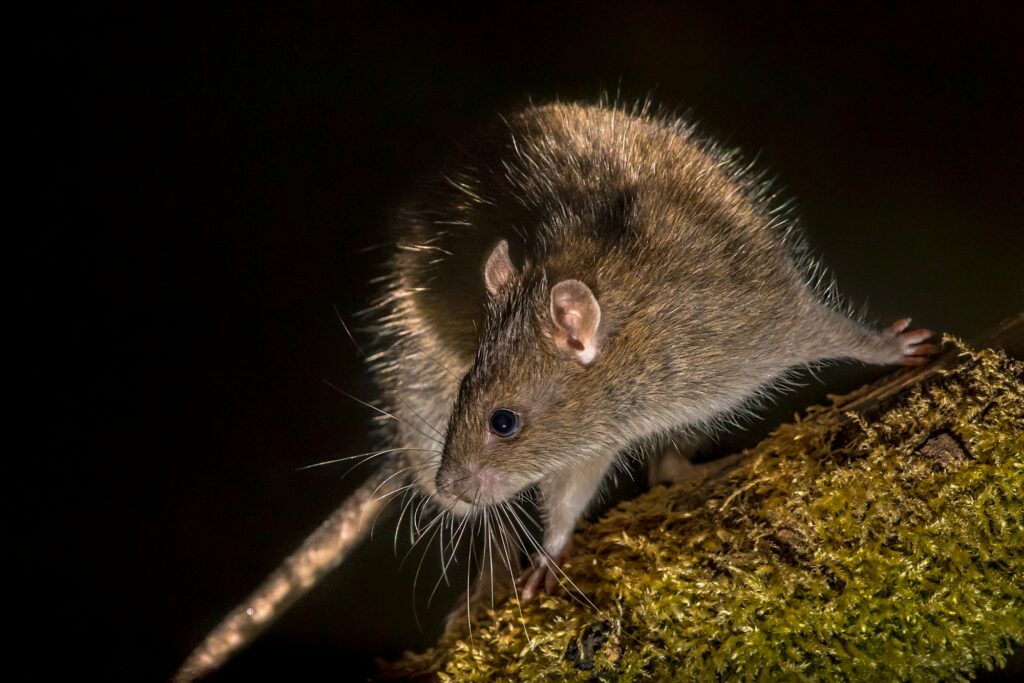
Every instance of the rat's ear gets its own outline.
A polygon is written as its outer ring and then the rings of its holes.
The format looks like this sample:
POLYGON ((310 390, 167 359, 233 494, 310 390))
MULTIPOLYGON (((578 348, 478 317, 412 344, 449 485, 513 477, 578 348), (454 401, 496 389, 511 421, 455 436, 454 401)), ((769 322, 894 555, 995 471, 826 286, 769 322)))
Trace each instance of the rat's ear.
POLYGON ((495 246, 488 257, 484 267, 484 282, 489 295, 494 296, 508 280, 515 270, 509 255, 508 242, 502 238, 495 246))
POLYGON ((550 312, 554 327, 553 337, 556 347, 584 365, 591 364, 598 354, 598 329, 601 318, 601 311, 598 302, 589 288, 579 280, 571 279, 559 282, 551 289, 550 312))

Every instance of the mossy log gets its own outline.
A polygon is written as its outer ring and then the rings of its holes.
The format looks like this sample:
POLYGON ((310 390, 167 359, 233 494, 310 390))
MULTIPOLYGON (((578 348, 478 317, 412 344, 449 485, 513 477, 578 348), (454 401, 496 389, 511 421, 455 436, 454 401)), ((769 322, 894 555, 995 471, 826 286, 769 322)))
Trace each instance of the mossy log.
POLYGON ((387 666, 385 675, 446 681, 537 680, 623 681, 658 680, 964 680, 981 668, 1001 667, 1014 646, 1024 641, 1024 364, 1020 359, 1024 314, 1005 324, 975 349, 950 339, 943 354, 928 367, 897 373, 784 425, 757 446, 743 453, 734 466, 706 480, 653 489, 578 530, 567 574, 587 599, 562 592, 521 606, 511 596, 491 608, 489 599, 473 606, 471 636, 465 616, 454 618, 435 649, 387 666))

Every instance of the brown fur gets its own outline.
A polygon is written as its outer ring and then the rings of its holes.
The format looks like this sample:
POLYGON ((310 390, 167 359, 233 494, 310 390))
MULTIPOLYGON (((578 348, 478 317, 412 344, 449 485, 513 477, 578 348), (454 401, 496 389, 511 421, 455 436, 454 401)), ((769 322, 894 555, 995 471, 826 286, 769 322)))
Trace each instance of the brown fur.
MULTIPOLYGON (((740 171, 737 161, 699 139, 681 122, 604 108, 561 104, 525 109, 485 135, 478 146, 454 161, 400 220, 394 280, 385 300, 387 346, 380 367, 388 403, 407 423, 425 429, 410 407, 447 433, 444 468, 460 471, 477 459, 499 469, 511 493, 566 465, 586 460, 596 448, 622 448, 675 427, 707 427, 743 407, 790 368, 829 358, 849 357, 869 362, 897 362, 902 356, 891 337, 870 330, 840 313, 816 283, 792 221, 775 214, 763 190, 740 171), (603 348, 590 368, 566 361, 553 342, 548 296, 553 284, 572 277, 590 286, 601 305, 603 348), (487 296, 482 266, 499 240, 507 240, 516 270, 496 296, 487 296), (489 439, 486 417, 496 406, 514 408, 523 414, 523 430, 512 440, 489 439)), ((418 475, 424 490, 435 491, 436 453, 418 475)), ((397 443, 423 440, 411 427, 398 425, 397 443)))
MULTIPOLYGON (((766 187, 745 173, 734 158, 700 139, 681 121, 604 107, 557 104, 524 109, 489 131, 438 174, 400 216, 385 291, 371 311, 377 323, 378 351, 370 358, 383 398, 391 460, 371 484, 395 492, 403 475, 445 511, 463 515, 506 501, 525 487, 539 482, 546 527, 540 567, 523 585, 527 597, 550 580, 570 546, 573 526, 614 460, 625 451, 679 432, 705 432, 745 409, 792 368, 836 357, 875 363, 920 364, 933 347, 923 343, 928 331, 904 332, 905 320, 879 333, 843 314, 802 245, 795 223, 774 207, 766 187), (518 411, 523 425, 516 435, 505 439, 489 432, 488 418, 497 407, 518 411)), ((250 640, 312 583, 275 580, 276 574, 199 646, 179 675, 183 681, 205 674, 250 640)), ((338 562, 352 544, 351 521, 360 517, 350 504, 323 526, 285 564, 315 578, 338 562)), ((358 506, 373 509, 381 500, 366 488, 358 506)))

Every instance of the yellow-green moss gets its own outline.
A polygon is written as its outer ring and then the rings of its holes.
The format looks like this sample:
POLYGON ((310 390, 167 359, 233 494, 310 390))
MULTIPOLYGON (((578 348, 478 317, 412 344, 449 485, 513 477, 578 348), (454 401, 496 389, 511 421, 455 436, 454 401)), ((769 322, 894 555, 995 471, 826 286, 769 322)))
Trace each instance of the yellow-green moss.
POLYGON ((1001 666, 1012 645, 1024 641, 1024 394, 1021 367, 994 351, 971 352, 956 369, 917 388, 879 414, 844 421, 834 408, 815 409, 805 420, 783 426, 753 450, 727 475, 707 483, 658 488, 617 508, 576 535, 576 551, 566 571, 598 610, 562 595, 546 597, 521 608, 512 599, 473 618, 472 643, 463 629, 453 628, 433 652, 408 658, 398 666, 407 673, 429 669, 442 681, 538 680, 958 680, 983 667, 1001 666))

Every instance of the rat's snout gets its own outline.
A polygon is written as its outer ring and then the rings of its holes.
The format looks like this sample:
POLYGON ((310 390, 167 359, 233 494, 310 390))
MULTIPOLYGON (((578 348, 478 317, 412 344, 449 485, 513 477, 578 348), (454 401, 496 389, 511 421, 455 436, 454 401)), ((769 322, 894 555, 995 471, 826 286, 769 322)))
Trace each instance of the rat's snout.
POLYGON ((436 479, 437 492, 442 501, 453 502, 457 500, 477 506, 488 505, 504 499, 507 495, 504 477, 494 468, 476 463, 469 463, 458 466, 448 466, 444 464, 439 468, 436 479))

